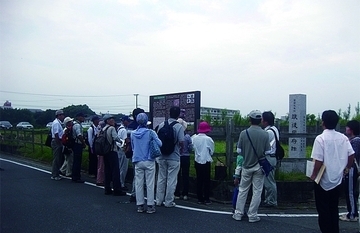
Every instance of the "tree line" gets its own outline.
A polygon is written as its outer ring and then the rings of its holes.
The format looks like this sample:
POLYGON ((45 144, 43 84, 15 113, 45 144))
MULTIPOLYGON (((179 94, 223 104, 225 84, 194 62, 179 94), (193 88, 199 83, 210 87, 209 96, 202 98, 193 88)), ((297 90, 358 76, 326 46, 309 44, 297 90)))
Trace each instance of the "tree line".
MULTIPOLYGON (((33 112, 27 109, 18 109, 0 108, 0 121, 8 121, 14 126, 21 121, 25 121, 29 122, 37 128, 45 127, 47 123, 54 120, 56 110, 48 109, 46 111, 38 112, 33 112)), ((345 126, 347 121, 352 120, 356 120, 360 121, 360 107, 359 103, 354 107, 355 113, 352 115, 350 103, 346 109, 346 110, 339 109, 338 114, 340 117, 340 126, 345 126)), ((78 112, 82 112, 90 117, 97 114, 92 110, 85 104, 83 105, 71 105, 66 107, 62 109, 64 112, 65 116, 75 117, 78 112)), ((211 118, 210 111, 201 118, 214 126, 224 126, 228 117, 226 109, 222 109, 219 117, 215 119, 211 118)), ((245 115, 246 116, 242 116, 240 112, 233 114, 233 121, 235 126, 247 126, 249 122, 249 118, 245 115)), ((316 126, 321 124, 321 115, 316 116, 315 114, 307 114, 306 119, 306 126, 316 126)), ((289 118, 288 113, 284 120, 277 119, 279 126, 288 126, 289 122, 288 120, 289 118)), ((115 119, 119 119, 125 114, 119 113, 115 115, 115 119)), ((276 117, 276 112, 274 112, 274 113, 276 117)))

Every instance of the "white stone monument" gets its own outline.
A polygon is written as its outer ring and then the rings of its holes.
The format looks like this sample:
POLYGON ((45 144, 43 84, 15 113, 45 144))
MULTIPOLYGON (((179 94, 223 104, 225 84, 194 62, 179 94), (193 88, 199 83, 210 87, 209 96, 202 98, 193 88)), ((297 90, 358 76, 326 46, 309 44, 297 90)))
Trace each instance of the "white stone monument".
MULTIPOLYGON (((306 134, 306 95, 302 94, 290 94, 289 97, 289 133, 295 133, 306 134)), ((305 158, 306 154, 306 137, 289 137, 289 158, 305 158)))

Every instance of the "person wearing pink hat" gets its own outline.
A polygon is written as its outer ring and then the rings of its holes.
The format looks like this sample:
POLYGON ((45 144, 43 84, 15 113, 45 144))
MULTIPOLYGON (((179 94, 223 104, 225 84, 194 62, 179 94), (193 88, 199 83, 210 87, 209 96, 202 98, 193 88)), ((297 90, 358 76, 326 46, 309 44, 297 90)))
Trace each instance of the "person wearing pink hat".
POLYGON ((211 204, 210 198, 210 184, 211 162, 213 161, 212 156, 214 152, 214 142, 210 136, 205 135, 211 131, 210 125, 205 121, 200 122, 197 130, 198 134, 192 139, 193 147, 195 155, 195 163, 197 186, 197 193, 198 203, 207 205, 211 204))

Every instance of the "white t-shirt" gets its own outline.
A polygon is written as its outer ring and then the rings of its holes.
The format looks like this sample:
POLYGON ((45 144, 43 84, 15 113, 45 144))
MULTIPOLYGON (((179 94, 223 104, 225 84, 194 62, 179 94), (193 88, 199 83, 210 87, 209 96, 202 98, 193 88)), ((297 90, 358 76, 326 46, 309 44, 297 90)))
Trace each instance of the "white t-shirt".
POLYGON ((58 135, 61 140, 63 133, 63 129, 61 123, 62 122, 58 119, 55 119, 53 122, 51 130, 53 140, 55 138, 55 134, 59 134, 58 135))
POLYGON ((331 130, 325 129, 322 134, 318 135, 315 139, 312 151, 311 158, 316 159, 314 160, 322 161, 325 166, 325 171, 320 181, 320 185, 323 189, 327 191, 332 189, 341 184, 344 170, 348 162, 348 157, 354 154, 354 151, 348 139, 345 135, 335 131, 336 130, 331 130))
POLYGON ((214 141, 210 137, 205 134, 201 133, 197 135, 192 137, 193 149, 194 149, 195 157, 195 161, 200 164, 204 164, 207 162, 211 162, 213 161, 212 156, 214 152, 214 141))

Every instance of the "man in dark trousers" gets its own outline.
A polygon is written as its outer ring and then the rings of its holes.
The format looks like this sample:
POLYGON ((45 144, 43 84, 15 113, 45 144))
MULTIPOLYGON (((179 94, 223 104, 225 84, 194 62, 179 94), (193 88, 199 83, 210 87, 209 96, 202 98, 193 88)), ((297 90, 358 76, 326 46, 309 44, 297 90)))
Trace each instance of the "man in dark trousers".
POLYGON ((76 114, 76 120, 74 121, 73 130, 73 137, 75 138, 75 142, 73 148, 73 160, 72 177, 72 181, 76 183, 84 183, 84 180, 81 179, 81 173, 82 155, 83 149, 86 148, 86 144, 83 135, 83 128, 81 124, 85 119, 86 115, 84 113, 80 112, 80 113, 76 114))
POLYGON ((318 184, 314 182, 315 203, 318 214, 318 223, 322 233, 339 233, 339 213, 338 208, 340 189, 340 185, 342 181, 343 175, 348 173, 352 166, 354 158, 354 152, 348 138, 343 134, 335 131, 339 118, 336 112, 332 110, 327 110, 322 113, 322 125, 324 129, 323 133, 316 137, 313 146, 311 157, 315 162, 314 169, 310 179, 315 180, 323 164, 325 166, 325 170, 318 184))

